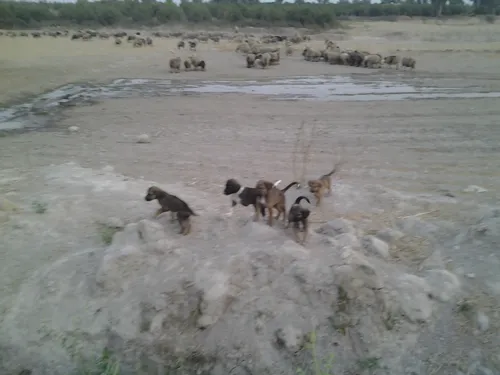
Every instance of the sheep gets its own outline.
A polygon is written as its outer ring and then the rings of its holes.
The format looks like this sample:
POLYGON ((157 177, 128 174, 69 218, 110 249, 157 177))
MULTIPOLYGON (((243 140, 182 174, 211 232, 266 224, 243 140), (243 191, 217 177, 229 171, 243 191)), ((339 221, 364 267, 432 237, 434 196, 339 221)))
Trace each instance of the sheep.
POLYGON ((171 58, 169 62, 170 70, 175 72, 179 72, 181 68, 181 65, 182 61, 180 57, 175 57, 177 58, 171 58))
POLYGON ((350 66, 355 66, 359 67, 362 63, 364 59, 364 55, 358 51, 353 51, 349 53, 349 55, 348 62, 350 66))
POLYGON ((280 63, 280 55, 279 51, 277 52, 273 52, 269 53, 270 57, 269 65, 279 65, 280 63))
POLYGON ((410 57, 403 57, 401 61, 401 66, 404 67, 408 67, 414 70, 416 65, 416 61, 414 58, 410 57))
POLYGON ((270 58, 270 54, 266 52, 261 55, 258 56, 256 60, 256 64, 261 66, 263 69, 269 66, 271 57, 270 58))
POLYGON ((309 47, 305 47, 305 48, 302 53, 302 54, 307 61, 314 61, 316 62, 320 60, 322 56, 322 54, 320 51, 314 50, 309 47))
POLYGON ((389 55, 391 56, 387 56, 383 59, 383 63, 390 66, 393 65, 395 65, 397 70, 399 67, 401 60, 399 56, 395 55, 389 55))
POLYGON ((256 59, 256 55, 251 53, 246 56, 246 57, 247 68, 252 68, 255 64, 256 59))
POLYGON ((371 55, 366 55, 363 60, 363 66, 369 68, 380 67, 381 65, 382 60, 382 56, 379 54, 369 54, 371 55))

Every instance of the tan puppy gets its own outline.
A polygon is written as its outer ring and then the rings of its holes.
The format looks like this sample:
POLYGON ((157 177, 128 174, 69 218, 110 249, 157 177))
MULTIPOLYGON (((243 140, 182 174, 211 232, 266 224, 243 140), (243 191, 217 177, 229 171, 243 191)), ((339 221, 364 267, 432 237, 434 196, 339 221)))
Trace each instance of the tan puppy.
POLYGON ((281 190, 276 187, 271 183, 267 181, 263 180, 259 180, 256 185, 256 189, 258 189, 260 198, 257 203, 258 205, 256 212, 255 222, 259 219, 260 208, 263 204, 268 210, 269 217, 268 218, 268 223, 271 227, 273 223, 273 219, 272 208, 276 209, 278 212, 276 219, 279 219, 280 215, 283 214, 283 221, 286 222, 286 204, 285 193, 291 186, 299 184, 297 182, 293 182, 288 185, 283 189, 281 190))
POLYGON ((323 175, 318 179, 314 180, 308 180, 308 184, 310 192, 313 193, 316 199, 316 206, 319 206, 323 197, 327 193, 331 196, 331 177, 338 169, 339 165, 336 165, 330 173, 323 175))

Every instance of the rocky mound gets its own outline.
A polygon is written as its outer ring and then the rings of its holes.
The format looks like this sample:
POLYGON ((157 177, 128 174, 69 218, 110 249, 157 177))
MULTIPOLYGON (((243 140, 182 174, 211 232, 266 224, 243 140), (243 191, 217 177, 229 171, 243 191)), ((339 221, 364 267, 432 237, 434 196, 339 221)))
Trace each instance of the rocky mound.
MULTIPOLYGON (((225 218, 216 206, 210 207, 205 194, 194 189, 182 189, 182 195, 200 215, 194 222, 192 236, 182 237, 168 214, 154 221, 146 215, 128 223, 123 218, 110 220, 124 227, 113 236, 111 244, 104 248, 96 246, 65 255, 37 272, 23 284, 18 295, 8 309, 0 327, 0 346, 4 349, 3 370, 13 373, 27 367, 37 373, 66 374, 77 366, 81 358, 97 356, 106 347, 118 356, 122 370, 137 373, 137 366, 146 374, 187 373, 200 374, 292 374, 301 369, 307 373, 316 366, 331 366, 332 373, 355 373, 366 368, 377 368, 384 373, 402 374, 401 354, 412 350, 423 330, 433 323, 435 312, 439 305, 452 299, 461 287, 455 275, 439 267, 424 267, 418 275, 391 260, 391 244, 405 234, 389 228, 373 235, 366 235, 350 220, 336 219, 325 224, 310 236, 306 248, 296 244, 278 223, 273 229, 263 222, 255 223, 250 220, 251 212, 244 211, 241 218, 225 218)), ((97 173, 74 166, 66 166, 63 173, 52 175, 52 181, 59 186, 78 186, 79 204, 103 213, 122 202, 145 207, 141 212, 154 212, 156 206, 147 205, 142 198, 149 182, 125 180, 109 171, 97 173), (102 183, 103 174, 109 183, 102 183)), ((176 186, 167 186, 175 194, 176 186)))

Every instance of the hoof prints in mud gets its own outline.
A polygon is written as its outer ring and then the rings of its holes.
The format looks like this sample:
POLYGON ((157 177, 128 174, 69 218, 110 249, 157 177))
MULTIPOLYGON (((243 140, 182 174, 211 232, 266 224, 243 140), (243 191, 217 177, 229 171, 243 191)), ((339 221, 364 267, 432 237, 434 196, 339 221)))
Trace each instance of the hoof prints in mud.
POLYGON ((29 102, 0 111, 0 130, 9 130, 29 128, 39 128, 47 125, 47 115, 53 114, 57 108, 88 104, 92 104, 96 100, 107 98, 138 97, 153 97, 173 95, 193 95, 203 93, 233 93, 267 95, 279 100, 312 100, 335 101, 371 101, 382 100, 387 101, 415 99, 474 98, 500 97, 500 92, 481 92, 465 91, 454 88, 442 88, 420 87, 416 84, 391 82, 379 79, 371 79, 342 76, 333 77, 298 77, 294 79, 286 79, 274 80, 268 83, 260 83, 256 81, 246 81, 236 84, 229 81, 204 81, 195 85, 174 83, 170 80, 130 79, 118 79, 107 85, 95 86, 84 84, 77 85, 73 84, 64 86, 40 96, 29 102))

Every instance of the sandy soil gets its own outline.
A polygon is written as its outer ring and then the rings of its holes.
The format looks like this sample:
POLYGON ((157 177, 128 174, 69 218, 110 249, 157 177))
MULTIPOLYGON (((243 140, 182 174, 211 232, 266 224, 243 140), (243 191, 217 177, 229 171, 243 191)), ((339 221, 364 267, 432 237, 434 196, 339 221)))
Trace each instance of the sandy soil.
MULTIPOLYGON (((356 200, 340 202, 333 197, 313 218, 315 225, 338 216, 366 221, 367 229, 380 229, 399 217, 427 212, 422 218, 451 226, 455 234, 472 223, 480 208, 497 203, 500 178, 497 160, 500 139, 498 99, 428 100, 392 102, 274 102, 263 96, 224 94, 203 94, 190 96, 106 100, 91 106, 64 110, 62 118, 44 131, 1 137, 2 168, 25 177, 22 188, 16 180, 3 180, 0 191, 16 198, 15 192, 21 190, 36 194, 37 185, 30 175, 42 166, 74 161, 86 167, 99 168, 108 165, 127 176, 167 183, 176 182, 195 187, 214 197, 214 205, 226 210, 227 200, 219 194, 226 178, 234 177, 249 185, 259 178, 290 180, 299 176, 292 163, 297 130, 302 123, 315 131, 307 177, 313 177, 328 171, 336 160, 347 161, 336 181, 336 189, 356 186, 376 196, 380 191, 381 201, 370 204, 356 200), (151 144, 135 144, 134 137, 142 133, 153 135, 151 144), (477 185, 488 190, 480 194, 463 192, 470 185, 477 185), (388 190, 402 198, 392 203, 381 198, 388 190), (66 132, 69 126, 79 126, 80 132, 72 134, 66 132)), ((114 78, 173 78, 181 80, 242 79, 266 79, 285 76, 329 74, 381 74, 374 71, 303 62, 299 56, 284 59, 279 67, 266 70, 246 69, 242 57, 228 50, 231 46, 202 45, 198 54, 208 61, 208 71, 171 74, 166 67, 175 40, 155 40, 155 47, 135 49, 128 45, 114 47, 111 41, 73 42, 66 40, 1 39, 2 50, 17 52, 5 55, 0 66, 0 79, 0 102, 7 102, 29 93, 36 93, 69 82, 81 80, 108 80, 114 78), (31 65, 36 57, 38 71, 31 65)), ((491 90, 500 88, 498 73, 500 44, 491 38, 500 26, 479 24, 467 20, 453 25, 425 24, 421 22, 358 24, 340 36, 341 44, 353 48, 372 47, 384 53, 406 48, 408 54, 418 58, 417 72, 405 74, 445 86, 474 87, 491 90)), ((468 248, 460 250, 443 243, 443 254, 451 269, 476 275, 476 283, 498 283, 498 258, 487 245, 471 253, 468 248)), ((5 279, 28 277, 41 263, 55 260, 49 253, 29 263, 23 254, 10 256, 16 259, 17 268, 3 262, 0 271, 5 279)), ((493 349, 491 342, 481 344, 487 353, 493 349)), ((4 295, 17 293, 14 287, 4 295)), ((468 335, 452 338, 462 341, 468 335)), ((451 238, 443 233, 443 242, 451 238)))

